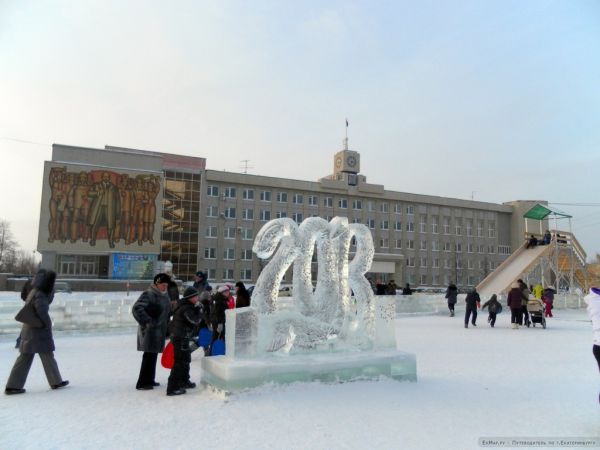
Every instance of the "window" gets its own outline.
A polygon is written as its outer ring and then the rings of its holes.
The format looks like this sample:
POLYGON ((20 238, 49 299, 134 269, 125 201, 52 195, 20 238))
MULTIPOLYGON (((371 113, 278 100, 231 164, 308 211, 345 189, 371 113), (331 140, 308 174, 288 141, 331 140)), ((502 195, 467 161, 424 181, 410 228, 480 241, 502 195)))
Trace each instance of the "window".
POLYGON ((482 254, 485 253, 485 246, 482 244, 480 244, 476 247, 478 247, 478 253, 482 254))
POLYGON ((373 219, 367 219, 367 224, 368 228, 373 229, 375 228, 375 220, 373 219))
POLYGON ((298 224, 300 224, 303 220, 303 214, 301 213, 292 213, 292 220, 293 220, 298 224))
POLYGON ((373 201, 368 201, 367 203, 368 211, 371 212, 375 211, 375 202, 373 201))
POLYGON ((288 195, 287 192, 277 192, 276 198, 277 202, 283 203, 287 203, 288 199, 288 195))
POLYGON ((451 268, 451 264, 449 259, 445 259, 444 262, 444 267, 445 269, 449 269, 451 268))
POLYGON ((384 202, 380 204, 380 211, 383 213, 389 213, 389 203, 385 202, 384 202))
POLYGON ((216 259, 216 248, 205 248, 205 250, 204 255, 205 259, 216 259))
POLYGON ((439 268, 439 258, 434 258, 432 261, 432 268, 439 268))
POLYGON ((228 228, 224 228, 223 232, 225 240, 226 239, 235 239, 236 235, 236 228, 234 227, 226 227, 228 228))
POLYGON ((226 187, 224 190, 224 197, 227 198, 236 198, 236 188, 234 187, 226 187))
POLYGON ((234 207, 229 207, 224 209, 224 217, 231 219, 234 219, 236 216, 236 208, 234 207))
POLYGON ((318 206, 318 197, 313 195, 309 195, 308 198, 308 205, 311 206, 318 206))
POLYGON ((488 245, 488 253, 490 254, 494 254, 495 252, 495 246, 493 245, 488 245))
POLYGON ((216 269, 212 268, 214 269, 210 269, 206 270, 207 275, 207 279, 211 280, 215 280, 216 278, 216 269))
POLYGON ((470 243, 468 243, 467 246, 467 253, 474 253, 474 244, 470 243))
POLYGON ((427 250, 427 241, 422 240, 421 242, 420 240, 420 250, 427 250))
POLYGON ((234 270, 232 269, 225 269, 227 268, 223 269, 223 279, 226 280, 233 280, 234 278, 234 270))
POLYGON ((456 243, 455 245, 455 249, 457 253, 463 252, 462 251, 462 244, 460 243, 456 243))
POLYGON ((473 260, 469 259, 467 261, 467 268, 472 270, 473 268, 474 270, 474 264, 473 260))
POLYGON ((333 207, 333 197, 324 197, 324 207, 333 207))
POLYGON ((352 221, 352 223, 362 223, 360 218, 353 218, 352 221))
POLYGON ((387 220, 382 220, 380 223, 380 229, 383 230, 388 230, 389 228, 389 221, 387 220))
POLYGON ((286 218, 287 216, 287 212, 285 211, 276 211, 276 218, 286 218))
POLYGON ((225 260, 234 260, 235 258, 235 249, 233 248, 225 248, 224 251, 223 255, 225 260))
POLYGON ((407 240, 407 243, 406 248, 409 249, 413 249, 415 248, 414 241, 415 240, 409 239, 411 240, 407 240))
POLYGON ((509 255, 510 253, 511 247, 507 245, 498 245, 498 254, 505 255, 509 255))
POLYGON ((415 267, 415 258, 413 256, 409 256, 407 259, 407 267, 415 267))
POLYGON ((461 235, 461 223, 459 219, 456 219, 455 226, 455 234, 457 235, 461 235))
POLYGON ((244 281, 251 281, 252 279, 252 270, 250 269, 241 269, 240 274, 240 279, 244 281))
POLYGON ((468 285, 472 286, 476 284, 476 277, 472 275, 469 275, 468 278, 468 285))
POLYGON ((298 193, 296 193, 293 196, 293 200, 291 201, 295 204, 303 204, 303 195, 298 193))
POLYGON ((402 247, 402 240, 400 239, 396 239, 395 244, 395 248, 397 249, 401 249, 402 247))
POLYGON ((485 269, 485 265, 484 261, 480 260, 478 263, 478 266, 480 270, 484 270, 485 269))
POLYGON ((472 220, 467 220, 466 223, 466 235, 468 236, 472 236, 472 220))
POLYGON ((219 191, 218 186, 212 185, 208 185, 207 188, 207 195, 211 197, 218 197, 219 193, 219 191))
POLYGON ((210 238, 216 238, 217 236, 217 227, 215 226, 209 226, 206 228, 206 232, 205 237, 210 238))
POLYGON ((243 191, 243 199, 246 200, 253 200, 254 198, 254 189, 246 188, 243 191))
POLYGON ((433 274, 432 277, 432 285, 440 285, 440 278, 439 274, 433 274))
POLYGON ((443 233, 446 234, 450 234, 450 220, 448 217, 444 217, 443 222, 443 233))
POLYGON ((401 222, 397 221, 396 220, 394 227, 394 228, 396 231, 400 231, 402 230, 402 226, 401 222))
POLYGON ((395 203, 394 208, 394 212, 397 214, 401 214, 402 212, 402 205, 399 203, 395 203))
POLYGON ((425 257, 421 257, 420 260, 420 267, 423 268, 427 268, 427 258, 425 257))
POLYGON ((249 228, 243 228, 242 231, 242 239, 245 240, 252 240, 253 238, 253 229, 249 228))
POLYGON ((242 249, 241 251, 241 255, 240 259, 243 260, 252 260, 253 255, 252 253, 252 249, 242 249))
POLYGON ((495 223, 491 222, 488 225, 488 236, 489 238, 493 238, 496 236, 495 223))
POLYGON ((252 220, 254 219, 253 210, 254 209, 243 209, 242 219, 245 220, 252 220))
POLYGON ((414 215, 414 206, 412 205, 407 205, 406 209, 406 213, 409 215, 414 215))
POLYGON ((271 212, 268 210, 261 210, 260 215, 260 220, 263 221, 267 221, 271 220, 271 212))
POLYGON ((438 232, 438 219, 437 217, 433 217, 432 220, 432 233, 437 234, 438 232))
POLYGON ((427 231, 427 227, 426 216, 421 216, 420 221, 420 233, 426 233, 427 231))
POLYGON ((477 221, 477 235, 478 237, 482 237, 483 235, 483 222, 481 221, 477 221))
POLYGON ((433 241, 431 241, 431 250, 436 252, 439 251, 439 241, 435 240, 433 241))
POLYGON ((380 248, 389 248, 389 239, 387 238, 382 238, 379 240, 379 244, 380 248))
POLYGON ((352 205, 353 203, 353 209, 356 210, 361 210, 362 208, 362 201, 360 200, 353 200, 352 205))
POLYGON ((420 284, 423 285, 427 285, 427 275, 425 274, 421 274, 420 277, 420 284))
POLYGON ((456 268, 458 269, 462 269, 463 267, 463 265, 462 260, 458 259, 456 261, 456 268))
POLYGON ((348 200, 343 198, 340 198, 338 201, 338 207, 341 209, 347 209, 348 205, 348 200))
POLYGON ((218 217, 218 206, 208 206, 206 212, 207 210, 207 217, 218 217))
POLYGON ((260 200, 263 201, 270 202, 271 200, 271 192, 269 191, 261 191, 260 196, 260 200))
POLYGON ((414 232, 414 222, 407 222, 406 232, 414 232))
POLYGON ((445 242, 444 245, 444 252, 450 252, 451 250, 451 243, 449 242, 445 242))

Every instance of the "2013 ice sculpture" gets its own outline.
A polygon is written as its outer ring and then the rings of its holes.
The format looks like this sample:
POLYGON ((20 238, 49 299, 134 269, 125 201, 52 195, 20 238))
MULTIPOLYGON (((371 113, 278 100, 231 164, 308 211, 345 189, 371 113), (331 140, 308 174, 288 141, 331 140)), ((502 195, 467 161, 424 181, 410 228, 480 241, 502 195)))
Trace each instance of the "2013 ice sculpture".
POLYGON ((370 229, 361 224, 348 224, 347 218, 337 217, 328 222, 320 217, 311 217, 299 224, 288 218, 271 220, 259 231, 252 249, 260 259, 270 259, 260 274, 253 292, 251 307, 227 311, 226 326, 226 356, 203 358, 203 381, 226 390, 230 390, 259 384, 265 381, 292 381, 304 379, 347 379, 385 374, 397 378, 416 379, 416 360, 414 355, 396 351, 395 332, 395 305, 393 296, 376 298, 365 275, 373 262, 374 250, 370 229), (278 295, 280 284, 286 272, 293 264, 293 298, 291 307, 281 308, 278 295), (315 251, 317 259, 317 286, 312 285, 312 264, 315 251), (353 258, 349 261, 351 242, 354 237, 356 248, 353 258))

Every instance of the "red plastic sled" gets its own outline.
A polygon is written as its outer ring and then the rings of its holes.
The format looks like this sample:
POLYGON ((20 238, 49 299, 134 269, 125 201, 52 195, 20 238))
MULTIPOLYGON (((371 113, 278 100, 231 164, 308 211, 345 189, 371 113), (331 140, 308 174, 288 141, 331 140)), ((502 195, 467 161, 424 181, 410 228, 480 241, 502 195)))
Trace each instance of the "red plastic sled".
POLYGON ((161 359, 161 365, 165 368, 169 369, 173 368, 174 362, 174 348, 173 344, 170 340, 165 347, 162 354, 161 359))

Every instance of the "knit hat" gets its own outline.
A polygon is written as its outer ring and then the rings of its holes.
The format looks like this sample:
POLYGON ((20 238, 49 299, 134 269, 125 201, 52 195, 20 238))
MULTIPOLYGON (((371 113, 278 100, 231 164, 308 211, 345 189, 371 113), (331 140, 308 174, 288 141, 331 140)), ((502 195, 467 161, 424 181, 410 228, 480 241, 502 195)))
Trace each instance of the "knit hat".
POLYGON ((187 287, 184 292, 181 300, 187 300, 192 298, 198 295, 198 291, 196 288, 192 287, 187 287))
POLYGON ((205 279, 206 279, 206 276, 204 272, 200 271, 197 271, 195 275, 200 278, 205 279))
POLYGON ((227 285, 223 285, 218 288, 218 292, 220 293, 224 293, 230 291, 230 287, 227 285))
POLYGON ((160 273, 154 276, 153 282, 154 284, 169 283, 171 280, 170 276, 168 274, 164 273, 160 273))

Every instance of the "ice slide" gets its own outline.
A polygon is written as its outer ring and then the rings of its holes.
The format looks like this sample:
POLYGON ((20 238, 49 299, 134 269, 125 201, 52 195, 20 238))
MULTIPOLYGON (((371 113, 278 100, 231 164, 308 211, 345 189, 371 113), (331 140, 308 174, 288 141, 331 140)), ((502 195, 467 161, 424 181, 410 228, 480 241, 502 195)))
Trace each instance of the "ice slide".
POLYGON ((487 301, 493 294, 498 294, 505 293, 509 290, 511 283, 518 279, 522 274, 535 265, 540 257, 550 252, 555 244, 553 243, 549 245, 537 246, 531 249, 526 249, 524 244, 481 282, 477 287, 477 291, 483 301, 487 301))

